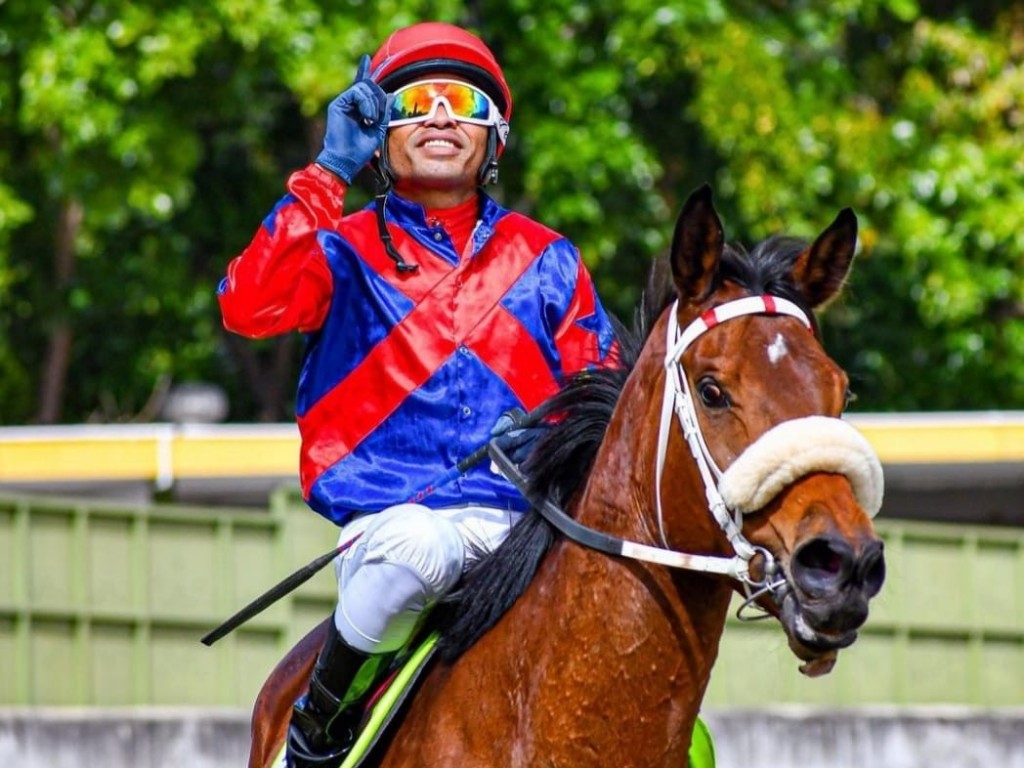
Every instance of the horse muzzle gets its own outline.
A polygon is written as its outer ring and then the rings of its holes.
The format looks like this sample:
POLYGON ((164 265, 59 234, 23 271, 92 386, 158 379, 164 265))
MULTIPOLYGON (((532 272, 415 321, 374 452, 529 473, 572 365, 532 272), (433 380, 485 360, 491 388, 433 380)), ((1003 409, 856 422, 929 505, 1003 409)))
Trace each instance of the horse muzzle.
POLYGON ((785 629, 794 654, 806 663, 800 670, 812 677, 830 671, 838 651, 852 644, 868 615, 868 603, 880 590, 885 578, 885 562, 882 541, 873 538, 864 542, 856 549, 846 540, 833 536, 819 536, 802 543, 789 560, 786 583, 774 592, 779 618, 785 629))

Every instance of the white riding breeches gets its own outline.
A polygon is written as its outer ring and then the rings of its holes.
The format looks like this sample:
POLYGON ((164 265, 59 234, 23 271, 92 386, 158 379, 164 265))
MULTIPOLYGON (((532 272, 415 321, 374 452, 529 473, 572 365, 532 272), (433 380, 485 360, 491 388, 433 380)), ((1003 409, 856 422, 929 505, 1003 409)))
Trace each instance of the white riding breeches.
POLYGON ((339 599, 334 616, 336 626, 343 639, 353 648, 368 653, 379 653, 397 650, 408 640, 424 611, 453 588, 465 570, 481 552, 490 552, 502 542, 523 514, 490 507, 474 506, 433 509, 418 504, 406 503, 387 508, 379 513, 363 515, 342 528, 339 543, 348 541, 358 533, 362 536, 334 563, 339 586, 339 599))

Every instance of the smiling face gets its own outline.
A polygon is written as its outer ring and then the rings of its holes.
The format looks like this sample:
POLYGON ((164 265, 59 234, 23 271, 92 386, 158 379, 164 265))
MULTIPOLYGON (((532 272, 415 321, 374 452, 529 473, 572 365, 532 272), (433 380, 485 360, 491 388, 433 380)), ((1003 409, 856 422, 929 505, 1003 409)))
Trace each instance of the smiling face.
POLYGON ((489 127, 455 120, 441 103, 431 118, 422 122, 395 127, 388 130, 388 161, 395 179, 395 188, 402 196, 431 208, 452 207, 468 200, 476 194, 479 172, 486 155, 489 127))

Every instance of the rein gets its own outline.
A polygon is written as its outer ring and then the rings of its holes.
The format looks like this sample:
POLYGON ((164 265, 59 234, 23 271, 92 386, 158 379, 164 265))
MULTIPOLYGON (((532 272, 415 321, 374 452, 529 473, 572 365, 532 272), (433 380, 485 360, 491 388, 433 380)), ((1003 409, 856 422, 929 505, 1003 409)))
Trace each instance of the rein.
POLYGON ((762 508, 788 484, 815 470, 846 475, 857 499, 869 516, 874 516, 881 506, 883 479, 881 464, 866 438, 840 418, 813 416, 784 421, 766 432, 739 455, 724 473, 715 463, 701 430, 682 362, 682 354, 703 333, 725 320, 750 314, 785 315, 796 318, 812 333, 814 328, 806 314, 792 301, 768 295, 736 299, 707 311, 680 332, 676 316, 678 301, 673 306, 669 317, 665 385, 658 440, 655 495, 660 547, 643 544, 597 531, 576 521, 548 498, 535 495, 517 465, 491 440, 487 449, 498 470, 517 487, 547 522, 568 538, 580 544, 605 553, 676 568, 729 576, 741 583, 747 597, 737 613, 740 619, 766 618, 743 614, 765 592, 772 592, 786 582, 779 564, 767 549, 751 544, 742 533, 742 515, 762 508), (701 475, 710 512, 729 541, 736 555, 727 557, 683 553, 670 549, 665 533, 661 497, 661 481, 674 412, 701 475), (763 579, 750 577, 750 563, 758 554, 764 559, 763 579))
POLYGON ((546 521, 568 538, 584 546, 604 553, 689 570, 723 572, 707 567, 708 557, 683 553, 668 549, 634 542, 601 532, 580 523, 572 518, 549 498, 537 495, 532 492, 525 477, 514 462, 492 441, 489 445, 489 454, 496 468, 519 489, 546 521))

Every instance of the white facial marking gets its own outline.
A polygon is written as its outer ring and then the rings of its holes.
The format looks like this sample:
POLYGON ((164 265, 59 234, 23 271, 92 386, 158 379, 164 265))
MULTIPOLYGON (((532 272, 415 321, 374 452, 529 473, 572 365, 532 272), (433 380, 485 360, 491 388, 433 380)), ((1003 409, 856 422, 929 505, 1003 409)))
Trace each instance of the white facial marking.
POLYGON ((772 343, 768 345, 767 352, 769 360, 773 365, 777 364, 779 360, 785 356, 788 352, 784 338, 781 334, 777 334, 772 343))

